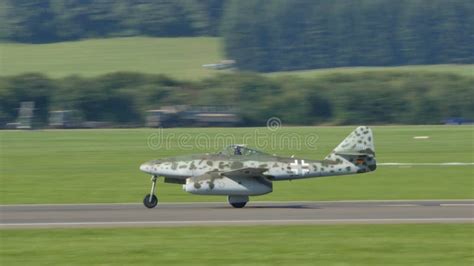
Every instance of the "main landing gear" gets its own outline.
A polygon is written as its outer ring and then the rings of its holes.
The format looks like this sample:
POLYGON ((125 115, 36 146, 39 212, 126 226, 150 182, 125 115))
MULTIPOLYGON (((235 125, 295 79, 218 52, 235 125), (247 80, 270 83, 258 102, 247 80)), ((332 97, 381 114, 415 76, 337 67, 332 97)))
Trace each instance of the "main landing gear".
POLYGON ((248 196, 244 196, 237 195, 233 196, 228 196, 228 201, 231 206, 235 208, 243 208, 249 200, 249 198, 248 196))
POLYGON ((150 194, 147 194, 144 199, 143 201, 144 205, 148 208, 155 208, 158 203, 158 199, 156 195, 155 194, 156 188, 156 184, 158 177, 155 175, 153 175, 151 179, 152 183, 152 186, 150 194))

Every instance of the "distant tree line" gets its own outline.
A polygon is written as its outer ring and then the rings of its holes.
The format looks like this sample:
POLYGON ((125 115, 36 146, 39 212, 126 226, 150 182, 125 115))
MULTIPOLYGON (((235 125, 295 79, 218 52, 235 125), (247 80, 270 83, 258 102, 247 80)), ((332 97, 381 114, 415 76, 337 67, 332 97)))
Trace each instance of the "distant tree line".
POLYGON ((338 124, 437 124, 450 117, 462 117, 466 119, 474 119, 474 106, 472 102, 474 91, 474 77, 442 73, 393 71, 346 74, 328 74, 320 77, 299 79, 294 77, 265 77, 260 75, 243 73, 235 74, 223 74, 200 81, 190 82, 176 80, 160 75, 149 75, 134 73, 115 73, 93 78, 87 78, 72 76, 59 79, 51 79, 41 74, 26 74, 8 77, 0 77, 0 125, 16 120, 20 101, 34 101, 36 105, 35 115, 41 124, 46 126, 50 110, 77 110, 85 121, 111 121, 117 125, 144 125, 146 110, 159 108, 165 105, 232 105, 237 107, 243 126, 264 126, 268 117, 277 116, 286 124, 310 125, 323 123, 338 124))
POLYGON ((199 36, 203 35, 214 36, 218 34, 221 17, 226 0, 116 0, 112 1, 88 0, 67 0, 63 1, 49 0, 2 0, 0 4, 0 29, 4 39, 17 42, 34 43, 42 43, 75 40, 86 38, 98 38, 124 36, 134 36, 141 35, 167 37, 186 36, 199 36))
POLYGON ((294 0, 267 1, 263 0, 247 1, 232 0, 225 10, 223 25, 223 34, 226 53, 229 58, 235 59, 240 69, 264 72, 348 66, 374 66, 451 63, 474 63, 474 1, 470 0, 294 0))

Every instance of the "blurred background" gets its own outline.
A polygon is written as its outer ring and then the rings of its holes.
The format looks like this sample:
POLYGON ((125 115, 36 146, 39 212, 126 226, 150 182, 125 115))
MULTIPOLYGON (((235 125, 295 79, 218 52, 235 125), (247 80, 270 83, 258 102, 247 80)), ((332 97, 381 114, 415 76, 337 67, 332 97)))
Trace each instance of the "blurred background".
MULTIPOLYGON (((474 227, 472 222, 464 224, 441 224, 441 220, 458 223, 473 215, 474 183, 474 126, 456 126, 474 121, 474 0, 0 0, 0 129, 42 129, 38 130, 0 130, 0 265, 250 265, 463 265, 474 265, 474 227), (104 214, 117 225, 159 217, 178 222, 181 213, 191 209, 173 205, 151 212, 141 205, 142 197, 150 192, 150 177, 138 169, 143 162, 186 154, 219 151, 224 144, 241 143, 287 157, 322 159, 359 124, 370 125, 374 131, 378 168, 371 174, 300 180, 296 182, 275 182, 272 193, 250 199, 257 203, 248 216, 212 205, 194 205, 192 213, 203 212, 190 220, 203 220, 208 213, 223 213, 249 222, 268 212, 272 217, 293 220, 311 213, 323 219, 324 209, 339 217, 366 218, 379 216, 384 223, 410 223, 432 211, 423 224, 252 226, 197 226, 191 223, 185 228, 129 228, 40 229, 2 230, 2 225, 21 215, 22 226, 57 219, 79 226, 81 220, 99 221, 104 214), (354 204, 367 211, 337 209, 329 210, 323 205, 303 201, 373 201, 354 204), (300 140, 316 139, 315 145, 290 146, 295 136, 300 140), (35 210, 36 206, 4 206, 16 204, 81 204, 43 207, 35 210), (270 117, 282 122, 283 127, 264 129, 270 117), (262 205, 258 201, 281 201, 277 206, 262 205), (105 205, 94 208, 87 204, 134 203, 125 205, 105 205), (442 205, 440 199, 464 201, 442 205), (78 130, 41 130, 51 128, 82 128, 78 130), (401 200, 392 205, 381 201, 401 200), (435 209, 442 209, 445 215, 438 215, 435 209), (91 216, 79 217, 88 210, 91 216), (405 209, 406 215, 398 216, 405 209)), ((225 202, 225 197, 191 195, 183 192, 180 186, 160 179, 157 192, 161 202, 225 202)))
POLYGON ((472 123, 474 116, 474 2, 470 0, 330 0, 277 0, 273 1, 195 0, 158 1, 144 0, 14 0, 1 0, 0 5, 0 128, 57 128, 219 126, 264 126, 268 117, 277 116, 287 124, 303 125, 378 124, 413 124, 472 123))

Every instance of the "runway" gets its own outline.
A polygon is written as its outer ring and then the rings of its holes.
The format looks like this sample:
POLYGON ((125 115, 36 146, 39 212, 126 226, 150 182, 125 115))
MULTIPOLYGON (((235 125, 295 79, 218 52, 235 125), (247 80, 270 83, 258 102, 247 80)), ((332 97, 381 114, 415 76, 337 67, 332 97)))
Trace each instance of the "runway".
POLYGON ((396 223, 474 223, 474 200, 428 200, 426 201, 345 201, 323 202, 249 202, 244 209, 234 209, 226 203, 160 203, 155 209, 147 209, 141 204, 80 204, 48 205, 0 205, 0 228, 59 228, 92 227, 148 227, 183 226, 249 225, 319 224, 359 224, 396 223))

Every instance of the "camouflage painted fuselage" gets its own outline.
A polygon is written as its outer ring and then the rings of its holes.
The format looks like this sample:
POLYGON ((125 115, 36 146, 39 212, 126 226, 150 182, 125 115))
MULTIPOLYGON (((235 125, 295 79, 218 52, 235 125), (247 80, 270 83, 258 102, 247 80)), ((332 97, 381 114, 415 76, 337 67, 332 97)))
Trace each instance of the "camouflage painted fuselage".
POLYGON ((312 160, 293 158, 289 158, 267 155, 233 156, 217 154, 198 154, 200 155, 182 156, 159 161, 151 161, 142 165, 141 170, 155 175, 178 179, 185 179, 190 177, 203 175, 209 172, 226 172, 246 168, 260 168, 269 169, 263 174, 272 180, 286 180, 291 179, 315 177, 361 173, 370 171, 370 162, 366 161, 371 158, 369 157, 351 160, 334 154, 323 160, 312 160))

